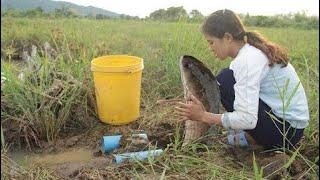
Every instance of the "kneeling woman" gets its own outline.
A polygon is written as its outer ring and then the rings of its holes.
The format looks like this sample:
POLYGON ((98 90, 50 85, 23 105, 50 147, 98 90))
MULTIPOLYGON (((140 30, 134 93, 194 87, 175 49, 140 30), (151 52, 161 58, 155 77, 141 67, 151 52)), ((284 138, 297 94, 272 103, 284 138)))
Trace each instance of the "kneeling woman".
POLYGON ((285 51, 280 47, 264 38, 257 32, 246 31, 239 17, 233 12, 229 10, 220 10, 211 14, 205 21, 202 26, 202 31, 216 57, 223 60, 229 57, 233 58, 229 68, 222 70, 217 76, 217 80, 219 85, 221 96, 221 102, 227 112, 220 114, 215 114, 205 111, 200 101, 193 97, 191 101, 185 104, 180 102, 176 109, 184 120, 190 119, 190 120, 206 122, 206 123, 220 125, 229 130, 239 130, 238 133, 228 135, 228 142, 232 145, 246 146, 255 144, 263 146, 267 149, 283 147, 291 148, 300 140, 303 135, 304 128, 308 127, 309 116, 308 105, 304 89, 297 75, 293 66, 289 63, 289 59, 285 51))

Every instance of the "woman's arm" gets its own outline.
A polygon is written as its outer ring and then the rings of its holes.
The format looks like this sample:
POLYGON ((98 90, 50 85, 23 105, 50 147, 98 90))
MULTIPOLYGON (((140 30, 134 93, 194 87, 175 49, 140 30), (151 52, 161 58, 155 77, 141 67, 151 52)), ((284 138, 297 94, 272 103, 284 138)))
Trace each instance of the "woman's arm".
POLYGON ((216 114, 209 112, 205 112, 201 121, 210 124, 208 125, 212 125, 213 124, 222 126, 222 120, 221 122, 222 116, 222 114, 216 114))
POLYGON ((204 122, 208 124, 222 125, 221 120, 221 114, 216 114, 209 112, 206 111, 202 103, 196 98, 192 95, 191 96, 191 101, 188 101, 186 104, 184 103, 179 102, 175 108, 180 116, 182 117, 181 120, 187 120, 191 119, 192 120, 204 122))

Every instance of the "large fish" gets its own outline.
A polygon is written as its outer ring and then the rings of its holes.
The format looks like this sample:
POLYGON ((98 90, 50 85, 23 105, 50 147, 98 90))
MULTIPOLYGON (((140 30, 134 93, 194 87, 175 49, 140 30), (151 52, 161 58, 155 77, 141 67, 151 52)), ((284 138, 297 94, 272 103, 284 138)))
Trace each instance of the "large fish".
MULTIPOLYGON (((194 95, 196 98, 202 102, 206 110, 206 111, 214 113, 219 113, 220 99, 220 94, 218 85, 215 77, 212 73, 202 62, 198 60, 194 57, 185 55, 180 58, 180 69, 182 82, 184 90, 184 96, 185 100, 190 100, 190 94, 194 95)), ((201 122, 197 121, 187 120, 185 123, 185 128, 183 146, 184 146, 194 140, 198 139, 206 133, 210 127, 208 124, 201 122)))

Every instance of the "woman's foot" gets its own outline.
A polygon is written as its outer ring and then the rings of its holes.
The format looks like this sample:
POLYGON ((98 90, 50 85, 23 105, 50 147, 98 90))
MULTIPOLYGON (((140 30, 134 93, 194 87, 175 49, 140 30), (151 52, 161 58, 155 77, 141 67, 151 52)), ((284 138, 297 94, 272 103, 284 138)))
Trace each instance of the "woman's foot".
POLYGON ((249 144, 247 140, 245 135, 246 133, 242 130, 234 131, 236 130, 230 130, 227 137, 228 143, 230 145, 238 147, 249 147, 249 144))
POLYGON ((263 149, 263 147, 257 144, 255 141, 249 134, 242 130, 229 130, 227 137, 223 138, 221 143, 225 145, 226 145, 234 147, 238 147, 254 149, 263 149))

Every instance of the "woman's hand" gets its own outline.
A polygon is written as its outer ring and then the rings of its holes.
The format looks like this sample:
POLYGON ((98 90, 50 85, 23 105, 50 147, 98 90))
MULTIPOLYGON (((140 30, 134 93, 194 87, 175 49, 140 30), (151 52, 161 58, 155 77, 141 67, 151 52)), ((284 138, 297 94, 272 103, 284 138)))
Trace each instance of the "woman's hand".
POLYGON ((202 102, 192 95, 191 96, 191 101, 188 101, 187 104, 180 102, 178 102, 176 107, 175 108, 177 112, 181 117, 180 120, 185 121, 185 120, 204 121, 204 118, 206 114, 206 111, 202 102))

